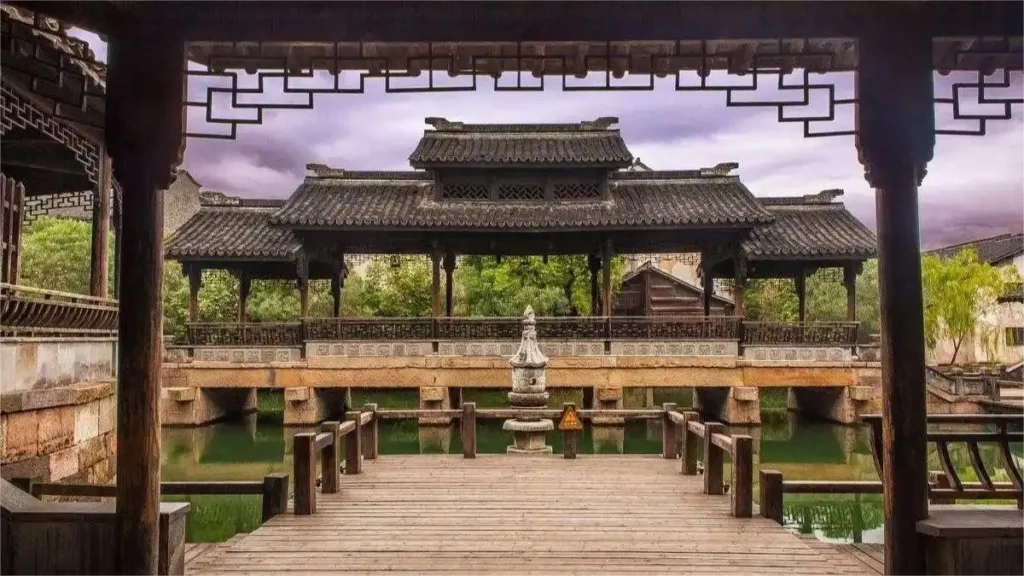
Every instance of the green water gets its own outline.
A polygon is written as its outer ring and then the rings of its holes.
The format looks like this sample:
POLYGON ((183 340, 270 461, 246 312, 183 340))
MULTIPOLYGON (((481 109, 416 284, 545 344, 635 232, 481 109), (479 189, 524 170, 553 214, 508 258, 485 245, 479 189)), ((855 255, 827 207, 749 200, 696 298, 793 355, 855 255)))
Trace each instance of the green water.
MULTIPOLYGON (((279 413, 250 414, 242 420, 192 428, 168 428, 163 431, 162 479, 167 480, 257 480, 272 472, 292 473, 292 435, 314 427, 284 427, 279 413)), ((779 470, 787 480, 877 480, 866 429, 805 420, 783 410, 765 410, 761 427, 731 427, 732 432, 752 435, 755 448, 755 467, 779 470)), ((784 518, 789 528, 830 541, 881 543, 883 514, 880 495, 822 495, 787 495, 784 504, 784 518)), ((193 502, 188 524, 188 540, 197 542, 222 541, 236 533, 254 530, 260 523, 260 498, 256 496, 203 496, 177 499, 193 502)), ((392 420, 379 423, 379 450, 381 455, 461 453, 462 448, 457 421, 449 427, 419 427, 415 420, 392 420)), ((656 454, 662 450, 660 421, 631 421, 621 430, 585 427, 578 446, 581 453, 656 454)), ((501 429, 501 420, 477 420, 477 449, 480 454, 502 454, 511 440, 511 435, 501 429)), ((410 393, 412 400, 400 393, 354 394, 352 401, 357 406, 371 401, 388 408, 414 408, 415 392, 410 393)), ((506 406, 497 399, 503 392, 466 390, 462 400, 477 402, 479 407, 506 406)), ((1008 481, 997 452, 982 446, 982 455, 995 481, 1008 481)), ((964 480, 973 480, 968 453, 951 445, 952 457, 964 480)), ((688 398, 665 393, 654 396, 655 403, 673 402, 688 406, 688 398)), ((548 442, 558 454, 562 450, 561 434, 549 433, 548 442)), ((641 405, 651 397, 625 398, 626 407, 641 405)), ((582 402, 571 395, 551 401, 554 406, 566 401, 582 402)), ((929 470, 939 470, 939 464, 934 452, 929 459, 929 470)))

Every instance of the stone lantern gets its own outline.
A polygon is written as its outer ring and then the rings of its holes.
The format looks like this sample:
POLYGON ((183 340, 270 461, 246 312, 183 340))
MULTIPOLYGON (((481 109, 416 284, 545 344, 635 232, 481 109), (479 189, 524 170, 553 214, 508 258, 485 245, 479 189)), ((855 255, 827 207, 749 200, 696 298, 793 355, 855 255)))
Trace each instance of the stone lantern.
MULTIPOLYGON (((546 384, 546 366, 549 359, 539 350, 537 343, 535 314, 529 305, 524 313, 522 338, 518 351, 510 360, 513 371, 512 391, 507 395, 512 408, 530 410, 543 410, 547 407, 548 394, 545 390, 546 384)), ((550 419, 523 417, 506 420, 503 426, 504 430, 513 432, 515 443, 507 448, 507 454, 535 455, 552 454, 552 447, 546 444, 546 432, 553 430, 554 424, 550 419)))

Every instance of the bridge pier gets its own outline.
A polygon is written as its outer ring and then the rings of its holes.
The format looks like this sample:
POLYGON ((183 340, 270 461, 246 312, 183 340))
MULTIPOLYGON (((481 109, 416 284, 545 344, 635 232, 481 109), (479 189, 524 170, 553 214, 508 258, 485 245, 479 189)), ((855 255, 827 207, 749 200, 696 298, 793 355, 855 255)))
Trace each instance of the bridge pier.
POLYGON ((245 414, 256 410, 256 390, 252 388, 209 388, 187 387, 168 387, 162 389, 160 399, 163 425, 176 426, 195 426, 226 418, 245 414))
POLYGON ((751 386, 742 387, 700 387, 694 389, 693 401, 694 409, 712 419, 730 424, 741 425, 757 425, 761 424, 759 388, 751 386))
POLYGON ((283 422, 284 426, 297 425, 307 425, 316 424, 332 417, 342 418, 347 409, 352 405, 350 388, 331 388, 291 387, 285 389, 283 422))
MULTIPOLYGON (((593 409, 610 410, 623 408, 623 387, 597 387, 593 389, 593 409)), ((592 422, 596 427, 607 426, 622 426, 625 422, 623 418, 619 417, 599 417, 593 418, 592 422)), ((586 397, 586 388, 585 390, 584 395, 586 397)))
MULTIPOLYGON (((419 408, 425 410, 438 410, 451 409, 451 398, 448 388, 443 386, 425 386, 419 388, 419 408)), ((446 426, 450 425, 452 418, 444 416, 419 417, 418 422, 419 426, 446 426)))
POLYGON ((869 386, 849 386, 847 387, 796 387, 790 388, 787 401, 789 409, 809 414, 815 417, 843 424, 853 424, 857 422, 860 415, 875 412, 879 409, 874 388, 869 386))

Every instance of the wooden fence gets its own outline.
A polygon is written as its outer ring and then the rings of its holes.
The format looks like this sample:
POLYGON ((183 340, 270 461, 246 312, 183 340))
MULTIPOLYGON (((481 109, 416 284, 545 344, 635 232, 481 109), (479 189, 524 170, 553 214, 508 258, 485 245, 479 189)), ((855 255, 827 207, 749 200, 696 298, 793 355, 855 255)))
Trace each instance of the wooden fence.
POLYGON ((362 469, 362 458, 375 459, 378 453, 378 433, 376 405, 368 404, 362 411, 348 412, 344 424, 334 421, 324 422, 319 433, 297 433, 294 438, 293 463, 296 482, 293 508, 295 515, 308 515, 316 512, 317 472, 318 459, 320 464, 321 492, 325 494, 337 493, 340 488, 341 469, 339 455, 342 437, 345 441, 344 474, 359 474, 362 469))

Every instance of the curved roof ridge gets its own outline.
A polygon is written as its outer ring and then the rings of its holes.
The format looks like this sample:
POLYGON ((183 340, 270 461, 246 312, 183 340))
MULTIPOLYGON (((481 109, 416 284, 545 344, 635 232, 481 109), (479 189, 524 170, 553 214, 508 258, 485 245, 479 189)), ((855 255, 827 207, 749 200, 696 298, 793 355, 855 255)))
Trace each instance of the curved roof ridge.
POLYGON ((619 117, 600 117, 595 120, 585 120, 574 123, 496 123, 476 124, 450 120, 440 117, 427 117, 424 122, 434 128, 424 132, 430 134, 440 132, 451 133, 504 133, 508 132, 519 133, 582 132, 618 132, 618 128, 611 128, 619 122, 619 117))

